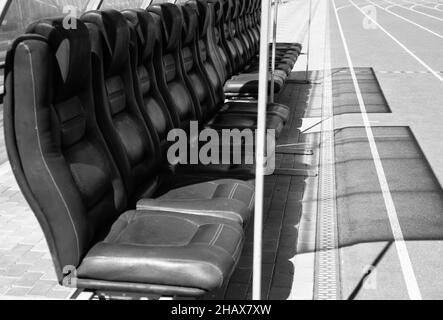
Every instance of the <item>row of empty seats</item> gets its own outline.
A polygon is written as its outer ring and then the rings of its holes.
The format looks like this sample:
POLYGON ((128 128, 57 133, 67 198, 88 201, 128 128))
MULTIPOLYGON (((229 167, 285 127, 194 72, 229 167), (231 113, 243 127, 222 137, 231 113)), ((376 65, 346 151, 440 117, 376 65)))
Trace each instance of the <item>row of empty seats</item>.
MULTIPOLYGON (((238 95, 257 96, 257 67, 259 40, 259 0, 196 0, 177 5, 166 3, 145 9, 89 11, 76 21, 76 29, 64 29, 63 18, 41 20, 28 27, 27 32, 14 42, 7 56, 4 118, 8 155, 19 185, 42 227, 50 249, 58 278, 75 280, 75 286, 80 289, 196 297, 215 292, 226 285, 238 262, 244 242, 244 232, 254 209, 253 169, 240 165, 175 165, 168 163, 166 156, 170 143, 166 138, 170 130, 180 128, 187 131, 191 121, 198 121, 201 128, 228 129, 256 129, 257 103, 238 100, 238 95), (226 100, 228 94, 237 96, 237 101, 226 100)), ((281 44, 279 48, 278 68, 282 79, 289 73, 302 48, 296 44, 281 44)), ((285 105, 269 104, 267 127, 281 132, 290 112, 285 105)))

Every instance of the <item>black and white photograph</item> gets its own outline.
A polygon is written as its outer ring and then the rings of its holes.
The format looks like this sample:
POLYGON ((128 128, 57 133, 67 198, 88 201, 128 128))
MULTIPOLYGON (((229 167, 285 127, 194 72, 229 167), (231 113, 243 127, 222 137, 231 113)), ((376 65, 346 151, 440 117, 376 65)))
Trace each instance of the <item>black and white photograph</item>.
POLYGON ((285 319, 300 302, 374 300, 378 301, 443 300, 443 0, 0 0, 0 300, 87 303, 137 301, 142 310, 158 310, 155 319, 285 319))

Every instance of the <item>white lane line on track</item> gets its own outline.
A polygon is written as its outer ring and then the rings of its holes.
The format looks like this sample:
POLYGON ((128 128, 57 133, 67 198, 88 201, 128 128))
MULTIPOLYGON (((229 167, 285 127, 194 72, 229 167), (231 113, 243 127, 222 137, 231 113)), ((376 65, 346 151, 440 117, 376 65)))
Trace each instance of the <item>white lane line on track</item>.
MULTIPOLYGON (((433 10, 442 11, 443 11, 443 10, 436 8, 440 5, 438 3, 425 1, 420 3, 416 3, 410 8, 418 6, 429 9, 433 10), (434 5, 431 7, 424 4, 434 5)), ((404 0, 402 1, 410 3, 412 4, 413 2, 408 1, 404 0)))
MULTIPOLYGON (((377 147, 361 91, 359 86, 351 57, 339 16, 336 9, 335 0, 332 1, 338 26, 342 40, 353 82, 356 92, 364 124, 376 170, 382 192, 390 223, 400 263, 410 299, 415 300, 422 300, 421 294, 413 268, 405 241, 403 235, 395 206, 389 187, 380 156, 377 147)), ((351 0, 349 1, 361 11, 351 0)))
POLYGON ((348 5, 344 5, 337 8, 337 11, 339 11, 346 8, 351 7, 353 6, 350 4, 346 4, 348 5))
POLYGON ((415 22, 396 13, 386 9, 381 6, 370 0, 364 0, 374 5, 375 6, 380 8, 386 12, 399 18, 406 21, 411 24, 412 24, 428 32, 442 39, 443 39, 443 35, 442 35, 431 30, 415 22))
POLYGON ((381 30, 408 53, 410 55, 429 71, 431 73, 440 81, 443 82, 443 77, 441 76, 427 64, 421 59, 416 55, 402 43, 390 33, 374 19, 363 11, 351 0, 349 0, 363 15, 369 19, 381 30))
POLYGON ((418 13, 431 18, 439 21, 443 21, 443 19, 417 10, 413 9, 409 8, 411 7, 406 7, 388 0, 382 0, 384 1, 391 4, 391 6, 389 6, 388 5, 387 10, 389 10, 393 7, 399 7, 413 12, 418 13))

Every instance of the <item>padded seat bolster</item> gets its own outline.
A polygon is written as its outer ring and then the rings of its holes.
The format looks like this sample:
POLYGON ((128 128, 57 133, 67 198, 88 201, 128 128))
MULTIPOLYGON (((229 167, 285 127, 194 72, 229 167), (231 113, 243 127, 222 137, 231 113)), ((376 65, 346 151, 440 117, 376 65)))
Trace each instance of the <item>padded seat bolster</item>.
POLYGON ((149 199, 142 200, 137 204, 137 208, 141 210, 175 211, 198 215, 218 216, 238 223, 242 225, 246 226, 252 213, 255 196, 254 186, 244 181, 227 179, 200 183, 175 189, 169 192, 155 200, 149 199))
POLYGON ((168 212, 175 212, 184 213, 192 215, 201 215, 226 219, 233 221, 241 225, 245 225, 250 216, 250 208, 246 207, 241 201, 229 199, 230 200, 222 199, 208 199, 204 200, 198 199, 183 200, 165 199, 164 200, 158 199, 146 199, 140 201, 137 205, 137 210, 144 210, 168 212))
MULTIPOLYGON (((278 42, 280 43, 276 43, 276 49, 279 51, 294 51, 300 53, 301 53, 303 46, 299 43, 290 43, 278 42)), ((270 45, 271 47, 271 44, 270 45)))
MULTIPOLYGON (((234 77, 226 82, 224 87, 224 91, 226 95, 233 94, 241 94, 258 95, 258 84, 259 86, 258 74, 254 73, 252 74, 243 74, 234 77)), ((274 79, 275 79, 275 92, 278 93, 282 89, 284 85, 285 79, 280 76, 276 75, 274 79)))
POLYGON ((84 259, 78 270, 78 279, 92 279, 106 281, 136 283, 201 289, 208 292, 216 290, 226 284, 238 262, 242 250, 244 234, 242 228, 236 223, 211 217, 150 211, 131 211, 122 215, 116 222, 107 238, 93 247, 84 259))

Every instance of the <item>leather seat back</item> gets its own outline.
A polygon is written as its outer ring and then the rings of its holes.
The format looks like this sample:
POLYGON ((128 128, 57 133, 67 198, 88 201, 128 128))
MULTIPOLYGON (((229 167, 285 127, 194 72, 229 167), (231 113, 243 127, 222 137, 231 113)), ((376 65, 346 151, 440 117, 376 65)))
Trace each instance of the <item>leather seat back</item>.
POLYGON ((76 21, 77 25, 76 29, 65 29, 61 19, 43 20, 30 26, 25 34, 16 40, 8 54, 7 61, 5 106, 4 107, 6 142, 9 158, 19 185, 36 216, 43 230, 52 255, 58 280, 62 281, 64 268, 68 266, 77 267, 90 248, 107 234, 110 227, 126 206, 125 192, 121 178, 97 126, 95 117, 90 64, 91 52, 88 30, 81 21, 76 21))
POLYGON ((240 72, 244 69, 247 64, 249 60, 249 56, 245 45, 243 42, 242 37, 240 33, 239 26, 239 22, 241 18, 242 7, 244 2, 241 0, 223 0, 231 2, 232 9, 232 13, 231 18, 228 25, 229 27, 229 31, 231 40, 239 57, 238 62, 239 60, 239 64, 237 67, 237 71, 240 72))
POLYGON ((93 74, 98 124, 105 137, 109 147, 122 175, 130 202, 130 207, 134 206, 141 195, 150 196, 149 192, 145 194, 146 190, 154 190, 158 183, 157 172, 162 163, 162 159, 158 137, 152 133, 146 125, 135 95, 130 54, 130 30, 126 19, 120 12, 113 10, 93 11, 84 14, 81 19, 87 24, 91 35, 93 56, 93 74))
POLYGON ((255 1, 255 7, 253 15, 253 29, 254 29, 257 36, 258 41, 260 41, 260 29, 261 11, 261 1, 259 0, 252 0, 255 1))
POLYGON ((235 40, 233 32, 235 29, 233 25, 233 17, 235 13, 236 8, 232 0, 221 0, 223 5, 223 20, 221 32, 222 39, 225 49, 230 60, 232 74, 229 75, 229 79, 233 75, 238 73, 242 68, 243 64, 242 57, 242 52, 238 52, 238 47, 235 40))
MULTIPOLYGON (((224 24, 224 8, 222 0, 208 0, 207 3, 208 11, 210 19, 209 26, 210 26, 208 31, 207 38, 208 43, 212 41, 212 44, 208 44, 208 47, 212 47, 216 49, 209 51, 211 61, 215 66, 218 73, 223 84, 234 74, 232 62, 230 57, 226 48, 223 32, 224 24)), ((197 0, 201 5, 205 6, 204 0, 197 0)))
POLYGON ((196 99, 192 95, 187 88, 182 68, 182 64, 180 52, 180 46, 183 24, 183 19, 180 11, 177 6, 169 3, 162 3, 164 4, 151 6, 147 8, 153 17, 156 24, 161 31, 159 40, 162 44, 158 60, 154 62, 158 85, 161 93, 166 102, 170 107, 175 128, 189 129, 189 122, 200 118, 199 109, 194 104, 196 99))
POLYGON ((192 4, 188 3, 180 6, 183 18, 183 26, 181 48, 181 55, 184 74, 189 91, 193 92, 194 97, 198 100, 193 103, 199 107, 200 111, 200 119, 204 122, 208 122, 218 110, 217 105, 220 106, 223 101, 218 100, 218 104, 215 103, 215 95, 212 84, 218 80, 218 85, 221 86, 217 73, 211 73, 212 83, 208 75, 202 59, 202 54, 206 62, 206 67, 210 67, 206 60, 207 58, 205 47, 200 51, 200 27, 197 12, 192 4))
POLYGON ((155 73, 154 61, 156 60, 155 55, 159 56, 158 52, 160 44, 158 40, 158 29, 152 16, 144 10, 140 9, 126 10, 122 12, 129 24, 133 40, 133 46, 131 52, 134 81, 134 87, 139 106, 147 126, 153 128, 159 140, 162 155, 166 155, 169 144, 167 140, 167 135, 174 127, 174 123, 171 115, 176 111, 169 110, 159 90, 155 73))
POLYGON ((251 10, 249 16, 249 28, 253 37, 255 45, 256 45, 256 52, 257 54, 259 50, 260 34, 259 30, 257 27, 255 23, 255 19, 257 12, 257 5, 258 1, 254 0, 250 0, 251 2, 251 10))
POLYGON ((200 53, 200 56, 203 67, 213 91, 215 105, 220 105, 224 102, 225 98, 223 87, 225 81, 225 77, 224 75, 226 71, 220 60, 218 53, 218 48, 214 41, 214 36, 212 31, 214 22, 214 14, 212 6, 205 0, 194 1, 192 8, 197 12, 199 24, 199 30, 198 49, 200 53))
POLYGON ((243 50, 244 63, 247 64, 252 56, 252 45, 246 31, 246 13, 248 4, 247 0, 235 0, 236 4, 238 8, 238 15, 234 25, 235 27, 239 45, 241 45, 243 50))
POLYGON ((249 43, 251 47, 250 46, 250 50, 251 58, 252 58, 257 54, 258 50, 258 43, 257 39, 255 39, 252 29, 252 16, 251 18, 253 7, 253 1, 251 0, 245 0, 246 4, 245 5, 245 9, 243 17, 243 26, 246 39, 249 43))

